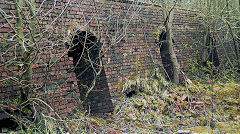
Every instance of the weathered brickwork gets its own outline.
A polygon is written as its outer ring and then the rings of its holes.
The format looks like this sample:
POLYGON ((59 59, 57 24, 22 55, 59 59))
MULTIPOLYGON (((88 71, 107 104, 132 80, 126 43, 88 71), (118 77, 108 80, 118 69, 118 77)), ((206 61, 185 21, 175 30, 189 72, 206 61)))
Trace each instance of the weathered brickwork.
MULTIPOLYGON (((114 104, 114 100, 120 93, 119 88, 126 78, 139 74, 143 74, 154 69, 155 67, 159 67, 162 73, 164 72, 161 58, 160 49, 154 36, 154 33, 159 26, 163 26, 163 19, 160 7, 144 4, 137 5, 125 2, 99 1, 96 4, 89 1, 72 1, 69 5, 68 0, 62 0, 62 2, 47 2, 43 4, 39 11, 42 12, 38 17, 44 19, 40 20, 41 25, 49 26, 56 18, 59 19, 53 24, 53 28, 43 37, 38 45, 38 52, 32 52, 39 57, 33 63, 34 92, 36 96, 44 99, 54 110, 58 111, 61 115, 66 116, 73 112, 74 107, 79 107, 82 103, 78 103, 81 97, 81 84, 87 82, 92 76, 84 76, 78 79, 74 71, 73 58, 69 56, 65 45, 67 32, 75 22, 78 28, 87 30, 92 33, 100 40, 103 45, 103 57, 102 55, 103 69, 101 75, 97 80, 95 88, 88 96, 92 112, 109 112, 113 110, 114 104), (50 14, 43 15, 54 6, 55 7, 50 14), (57 18, 60 13, 61 14, 66 5, 66 8, 61 17, 57 18)), ((189 61, 189 56, 194 55, 190 46, 194 46, 195 42, 201 41, 202 37, 202 26, 200 22, 201 18, 197 17, 197 12, 181 9, 177 9, 174 16, 173 29, 175 45, 175 50, 182 69, 186 66, 189 61)), ((1 46, 0 85, 0 99, 6 102, 5 98, 17 96, 19 93, 19 83, 13 80, 4 80, 10 76, 17 77, 20 67, 17 63, 11 64, 6 63, 11 60, 16 61, 14 52, 19 52, 9 46, 1 46), (3 54, 8 47, 10 51, 3 54)), ((0 25, 4 25, 0 30, 0 35, 5 37, 11 37, 14 33, 4 19, 0 19, 0 25)), ((1 1, 0 6, 7 14, 14 15, 14 6, 11 1, 5 2, 1 1)), ((14 18, 9 21, 14 24, 14 18)), ((37 1, 37 3, 42 2, 42 0, 37 1)), ((37 4, 37 8, 41 5, 37 4)))

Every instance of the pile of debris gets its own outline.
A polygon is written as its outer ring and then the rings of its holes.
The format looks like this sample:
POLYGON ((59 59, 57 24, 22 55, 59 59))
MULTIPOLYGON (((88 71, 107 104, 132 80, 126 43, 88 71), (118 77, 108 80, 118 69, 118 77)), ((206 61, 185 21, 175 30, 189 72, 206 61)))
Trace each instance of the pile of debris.
POLYGON ((150 78, 144 78, 138 77, 134 79, 127 80, 123 87, 123 95, 116 103, 115 109, 111 117, 106 120, 109 128, 112 128, 120 133, 125 132, 138 133, 172 133, 176 132, 181 133, 195 132, 197 133, 213 131, 213 132, 236 133, 240 132, 239 125, 240 118, 239 113, 240 99, 239 95, 240 85, 234 82, 224 83, 216 83, 212 85, 208 84, 201 84, 197 83, 195 84, 190 80, 186 78, 186 85, 181 87, 172 85, 165 80, 162 76, 158 75, 158 77, 150 78))

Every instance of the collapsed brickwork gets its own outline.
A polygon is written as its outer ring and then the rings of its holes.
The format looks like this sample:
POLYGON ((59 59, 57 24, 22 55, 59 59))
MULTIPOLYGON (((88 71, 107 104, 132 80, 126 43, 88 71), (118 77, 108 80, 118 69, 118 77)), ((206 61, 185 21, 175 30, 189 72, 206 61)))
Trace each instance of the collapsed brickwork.
MULTIPOLYGON (((158 67, 164 75, 164 66, 168 70, 169 63, 164 61, 164 64, 161 57, 167 56, 164 51, 160 52, 160 48, 157 44, 158 40, 154 35, 159 27, 163 26, 163 19, 160 6, 140 3, 111 1, 99 1, 95 3, 92 1, 72 1, 70 4, 68 0, 63 0, 60 2, 46 1, 38 10, 44 13, 39 14, 42 20, 39 20, 42 25, 49 26, 55 19, 58 15, 62 14, 54 24, 48 35, 44 35, 47 40, 42 39, 38 46, 39 51, 35 54, 39 57, 32 63, 35 98, 40 97, 49 104, 52 108, 63 116, 68 116, 72 114, 74 107, 80 107, 81 103, 80 99, 84 96, 83 87, 91 82, 93 78, 93 74, 91 69, 86 69, 82 76, 77 76, 88 66, 82 60, 75 69, 77 63, 74 63, 74 55, 82 52, 76 51, 71 51, 66 47, 66 43, 71 44, 67 36, 71 39, 76 35, 82 32, 90 32, 102 46, 101 53, 103 54, 101 58, 103 66, 102 71, 96 81, 95 87, 90 93, 88 97, 89 106, 92 112, 111 112, 114 107, 114 102, 115 98, 119 97, 121 84, 127 79, 135 75, 142 75, 158 67), (61 8, 56 8, 50 11, 52 6, 61 8), (44 15, 49 10, 50 14, 44 15)), ((189 56, 194 55, 193 50, 197 47, 193 44, 201 41, 203 36, 202 31, 201 19, 196 12, 182 9, 177 9, 174 16, 173 27, 175 51, 182 70, 183 70, 189 61, 189 56)), ((11 76, 18 78, 18 72, 21 67, 17 63, 11 64, 6 64, 12 59, 17 61, 14 52, 19 54, 17 50, 7 45, 1 45, 0 88, 0 98, 3 103, 9 100, 5 98, 15 98, 19 93, 19 82, 12 80, 5 80, 11 76), (8 49, 7 53, 3 52, 8 49)), ((11 37, 14 33, 4 19, 0 19, 1 28, 1 36, 11 37)), ((0 2, 0 6, 8 15, 14 15, 14 7, 12 1, 0 2)), ((36 8, 40 7, 42 0, 38 0, 36 8)), ((12 44, 9 40, 7 44, 12 44)), ((13 19, 9 21, 14 23, 13 19)))

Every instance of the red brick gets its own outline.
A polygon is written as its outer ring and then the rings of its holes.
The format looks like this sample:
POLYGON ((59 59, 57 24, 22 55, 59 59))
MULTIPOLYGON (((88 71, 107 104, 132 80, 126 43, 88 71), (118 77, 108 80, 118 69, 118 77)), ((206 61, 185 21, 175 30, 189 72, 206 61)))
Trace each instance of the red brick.
POLYGON ((60 109, 65 109, 66 107, 66 105, 62 105, 62 106, 57 107, 60 109))
MULTIPOLYGON (((118 82, 130 77, 131 76, 136 73, 136 67, 137 61, 142 61, 141 65, 144 70, 138 73, 145 73, 144 71, 152 68, 152 61, 146 58, 145 54, 149 52, 145 42, 144 37, 138 37, 144 30, 149 39, 148 42, 149 47, 156 47, 152 34, 156 30, 151 25, 150 21, 156 21, 158 26, 163 24, 162 15, 155 15, 148 13, 143 17, 147 18, 146 28, 142 28, 135 17, 127 30, 127 36, 115 46, 109 47, 110 40, 103 34, 101 39, 102 43, 106 43, 103 50, 106 52, 103 59, 104 63, 103 77, 102 82, 106 82, 105 77, 109 78, 109 82, 102 84, 97 84, 95 89, 104 89, 104 93, 109 92, 116 95, 117 89, 115 86, 118 82), (109 87, 102 88, 106 83, 109 87), (124 76, 118 77, 118 73, 124 76), (126 59, 127 55, 132 57, 126 59), (107 58, 111 58, 109 62, 107 58), (106 61, 109 65, 105 65, 106 61)), ((62 116, 67 116, 70 111, 66 108, 72 107, 76 104, 69 99, 64 98, 64 94, 70 90, 75 90, 78 97, 73 97, 79 99, 80 93, 78 92, 78 88, 76 76, 74 72, 62 75, 59 73, 64 70, 69 70, 73 69, 73 57, 68 57, 65 46, 61 39, 55 42, 48 42, 43 38, 38 44, 40 48, 40 59, 36 59, 38 62, 31 67, 36 68, 42 67, 42 72, 33 72, 33 76, 38 78, 34 79, 34 83, 44 87, 45 84, 49 86, 53 84, 59 86, 57 87, 62 89, 52 89, 49 93, 47 97, 54 97, 54 99, 48 100, 52 103, 50 104, 62 110, 56 112, 63 112, 62 116), (49 63, 50 56, 52 58, 62 58, 55 64, 49 63), (57 82, 62 79, 68 79, 67 81, 57 82), (48 68, 50 64, 52 68, 48 68), (47 78, 44 77, 46 74, 47 78)), ((173 26, 178 32, 174 33, 176 38, 180 38, 178 34, 180 33, 184 38, 181 37, 181 43, 185 44, 189 44, 193 43, 192 38, 198 38, 187 32, 186 29, 176 29, 183 24, 189 25, 190 28, 196 28, 201 26, 200 23, 189 23, 190 19, 187 19, 186 11, 176 12, 174 26, 173 26)), ((94 8, 90 9, 87 1, 80 9, 76 7, 70 7, 66 9, 66 13, 82 18, 75 18, 77 22, 85 23, 82 15, 74 15, 85 10, 84 15, 90 17, 96 17, 94 8)), ((63 32, 63 34, 67 32, 67 28, 62 28, 63 25, 68 26, 73 23, 73 19, 69 18, 60 17, 58 23, 53 24, 53 28, 50 29, 50 32, 63 32)), ((186 53, 186 49, 178 47, 175 48, 175 52, 178 52, 177 55, 180 60, 181 65, 186 65, 187 60, 183 61, 183 58, 182 54, 186 53)), ((153 48, 151 50, 152 53, 156 62, 161 63, 160 49, 158 46, 157 49, 153 48)), ((54 19, 54 11, 51 16, 46 16, 42 22, 42 25, 49 25, 54 19)), ((97 24, 95 18, 88 24, 90 31, 97 32, 93 31, 97 24)), ((118 3, 114 3, 115 9, 112 9, 116 12, 124 12, 128 9, 120 9, 118 3)), ((6 32, 10 32, 11 28, 0 28, 0 34, 6 32)), ((2 76, 11 75, 4 72, 3 67, 0 67, 0 72, 2 76)), ((44 11, 47 7, 51 9, 51 5, 47 5, 42 8, 44 11)), ((106 101, 109 99, 103 100, 99 99, 99 104, 106 101)), ((153 8, 153 12, 159 14, 158 10, 153 8)), ((148 7, 143 5, 142 8, 148 11, 148 7)), ((107 15, 103 11, 99 17, 107 15)), ((100 27, 100 30, 106 31, 105 27, 100 27)), ((105 6, 107 11, 111 6, 111 5, 105 6)), ((106 105, 110 110, 113 106, 111 105, 106 105)), ((24 32, 29 32, 28 27, 26 27, 24 32)), ((57 13, 61 12, 61 10, 53 10, 57 13)), ((85 78, 83 82, 91 80, 85 78)), ((43 96, 44 92, 37 95, 43 96)), ((123 21, 120 16, 119 22, 123 21)), ((63 5, 63 3, 59 3, 56 5, 63 5)), ((128 13, 132 15, 133 11, 128 13)), ((140 17, 143 14, 139 13, 140 17)), ((14 23, 15 20, 10 21, 14 23)), ((98 95, 100 99, 102 96, 98 95)), ((16 71, 16 68, 12 69, 16 71)), ((38 69, 33 69, 34 71, 38 69)))
POLYGON ((68 103, 70 104, 67 104, 68 109, 69 108, 74 106, 74 104, 72 103, 68 103))
POLYGON ((71 109, 69 108, 67 108, 63 110, 65 111, 63 112, 67 113, 71 112, 71 109))

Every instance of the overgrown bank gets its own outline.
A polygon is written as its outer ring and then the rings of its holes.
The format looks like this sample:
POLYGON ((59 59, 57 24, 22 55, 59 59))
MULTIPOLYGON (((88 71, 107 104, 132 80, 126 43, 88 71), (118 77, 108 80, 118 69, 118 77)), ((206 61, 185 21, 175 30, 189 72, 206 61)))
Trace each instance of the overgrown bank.
POLYGON ((75 118, 71 120, 65 119, 60 120, 47 116, 39 115, 43 118, 39 125, 35 124, 27 125, 25 130, 20 130, 16 133, 63 133, 67 132, 72 133, 169 133, 182 132, 205 133, 239 133, 240 117, 240 95, 239 97, 240 84, 235 81, 231 80, 224 82, 215 81, 215 82, 208 80, 204 85, 195 80, 191 80, 185 77, 185 86, 180 86, 172 85, 159 74, 156 73, 149 77, 138 76, 128 80, 127 79, 122 88, 122 96, 115 103, 115 110, 111 113, 98 116, 91 116, 87 113, 83 114, 82 111, 75 114, 75 118))

